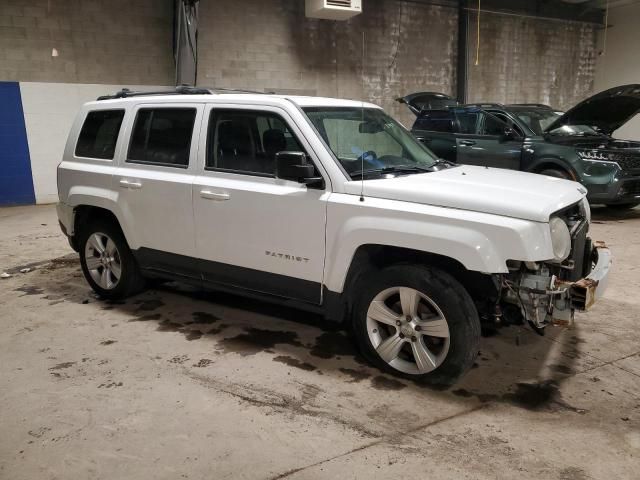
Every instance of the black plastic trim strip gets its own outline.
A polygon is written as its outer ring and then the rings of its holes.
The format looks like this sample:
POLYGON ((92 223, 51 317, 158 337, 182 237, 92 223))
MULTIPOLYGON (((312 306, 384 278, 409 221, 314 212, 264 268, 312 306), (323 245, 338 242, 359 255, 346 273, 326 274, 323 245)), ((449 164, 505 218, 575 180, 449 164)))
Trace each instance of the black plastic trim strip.
POLYGON ((211 284, 218 288, 233 289, 234 293, 242 294, 241 290, 249 291, 257 294, 280 297, 282 299, 300 301, 319 306, 321 302, 321 295, 322 287, 321 283, 273 273, 217 262, 190 257, 143 247, 133 251, 134 256, 142 269, 164 275, 193 279, 202 281, 204 285, 211 284))

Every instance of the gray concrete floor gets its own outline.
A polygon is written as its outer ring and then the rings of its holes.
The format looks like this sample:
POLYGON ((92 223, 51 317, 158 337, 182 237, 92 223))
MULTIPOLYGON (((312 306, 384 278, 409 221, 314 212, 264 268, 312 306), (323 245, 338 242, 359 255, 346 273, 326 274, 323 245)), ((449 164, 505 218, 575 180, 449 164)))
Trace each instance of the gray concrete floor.
POLYGON ((184 478, 301 479, 317 478, 562 479, 637 479, 640 468, 640 274, 640 209, 616 216, 594 209, 593 237, 607 241, 616 257, 608 294, 590 313, 578 315, 576 324, 568 329, 550 329, 544 338, 513 326, 483 340, 477 365, 461 383, 443 392, 394 379, 362 363, 343 332, 323 326, 320 319, 305 313, 215 293, 202 293, 171 285, 146 292, 118 305, 96 300, 82 277, 77 260, 59 232, 53 206, 0 209, 0 270, 14 274, 0 285, 0 479, 184 478))

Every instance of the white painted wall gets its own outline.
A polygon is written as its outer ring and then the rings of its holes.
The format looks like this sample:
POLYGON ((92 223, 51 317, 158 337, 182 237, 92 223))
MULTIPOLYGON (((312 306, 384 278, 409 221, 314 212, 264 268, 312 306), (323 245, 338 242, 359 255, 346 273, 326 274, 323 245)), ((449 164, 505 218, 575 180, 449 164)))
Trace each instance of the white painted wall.
MULTIPOLYGON (((594 92, 598 92, 615 86, 640 82, 640 3, 612 8, 609 12, 608 23, 611 27, 607 30, 606 49, 598 58, 596 65, 596 70, 594 86, 594 92)), ((621 139, 640 140, 640 114, 614 133, 614 136, 621 139)), ((601 51, 604 43, 604 31, 600 31, 598 44, 601 51)))
MULTIPOLYGON (((29 148, 36 203, 53 203, 58 201, 57 188, 56 169, 61 160, 68 134, 76 114, 83 103, 94 100, 101 95, 113 93, 121 89, 123 85, 78 84, 26 82, 20 82, 20 86, 29 148)), ((124 86, 135 90, 165 89, 170 87, 156 87, 148 86, 124 86)))

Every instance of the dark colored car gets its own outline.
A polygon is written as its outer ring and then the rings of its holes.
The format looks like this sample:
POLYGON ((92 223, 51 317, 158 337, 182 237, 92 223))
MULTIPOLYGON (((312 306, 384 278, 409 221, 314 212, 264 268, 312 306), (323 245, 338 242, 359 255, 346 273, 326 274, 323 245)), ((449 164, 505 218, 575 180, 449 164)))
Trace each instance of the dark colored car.
POLYGON ((396 100, 406 104, 417 117, 412 129, 413 134, 441 158, 457 163, 520 170, 575 180, 587 187, 589 202, 623 208, 629 208, 640 204, 640 141, 616 140, 611 135, 640 111, 640 84, 612 88, 589 98, 564 113, 542 104, 476 104, 458 105, 454 99, 441 93, 427 92, 415 93, 396 100))

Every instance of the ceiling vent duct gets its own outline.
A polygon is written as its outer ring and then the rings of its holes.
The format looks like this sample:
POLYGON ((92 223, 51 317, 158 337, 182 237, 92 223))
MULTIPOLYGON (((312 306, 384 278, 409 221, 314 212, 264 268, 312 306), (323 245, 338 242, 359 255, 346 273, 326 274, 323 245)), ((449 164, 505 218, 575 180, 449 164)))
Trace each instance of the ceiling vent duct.
POLYGON ((333 20, 345 20, 362 13, 362 0, 305 0, 306 4, 306 17, 333 20))

